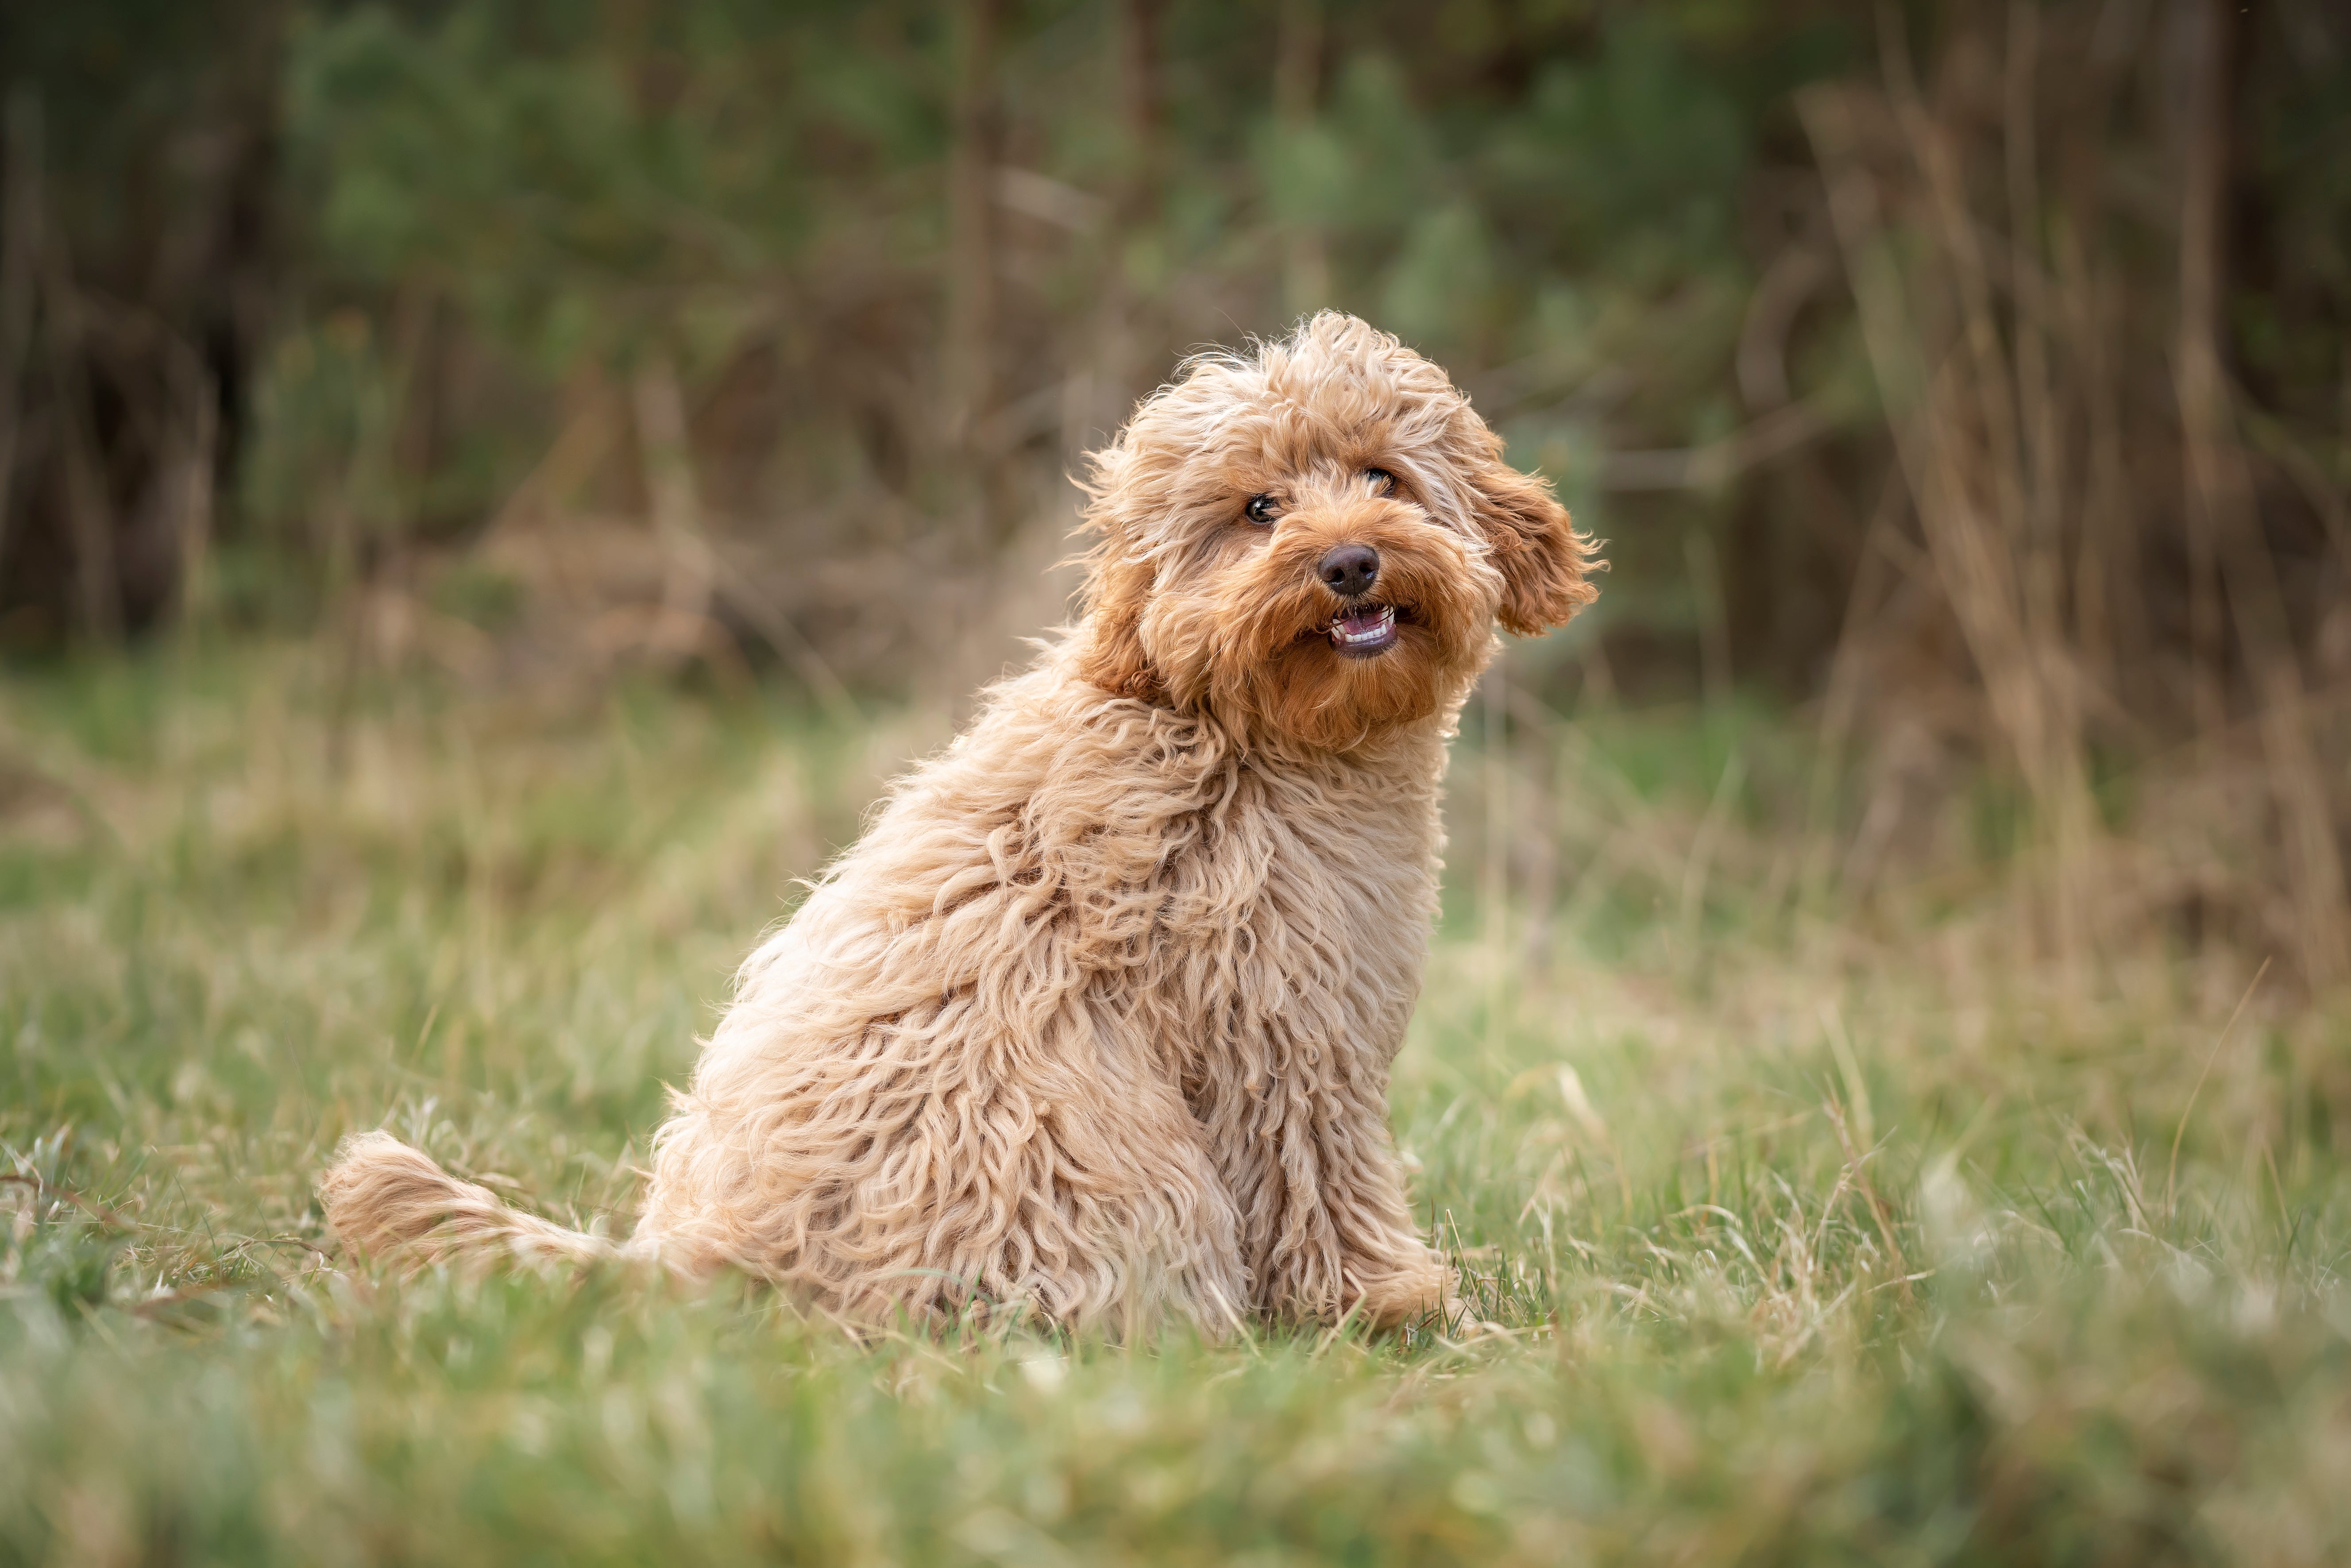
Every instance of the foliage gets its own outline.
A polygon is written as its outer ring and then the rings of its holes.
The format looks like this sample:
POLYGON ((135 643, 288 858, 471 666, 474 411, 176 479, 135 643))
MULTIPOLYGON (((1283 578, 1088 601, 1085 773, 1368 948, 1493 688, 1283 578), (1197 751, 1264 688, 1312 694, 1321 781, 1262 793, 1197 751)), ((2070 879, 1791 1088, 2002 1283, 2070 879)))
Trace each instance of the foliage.
MULTIPOLYGON (((1025 586, 1070 521, 1070 469, 1184 353, 1336 304, 1383 321, 1441 361, 1611 548, 1612 590, 1543 678, 1555 700, 1580 678, 1635 694, 1826 697, 1837 736, 1886 766, 1922 724, 1937 748, 2012 769, 2048 835, 2073 843, 2092 750, 2135 754, 2241 721, 2259 727, 2288 835, 2340 858, 2319 807, 2345 741, 2312 693, 2351 678, 2342 420, 2351 37, 2317 5, 1844 6, 1296 0, 1276 6, 1092 0, 645 6, 557 0, 219 5, 214 58, 183 14, 111 7, 12 15, 0 45, 24 66, 0 182, 24 198, 0 275, 0 374, 23 398, 0 537, 0 639, 24 646, 170 615, 332 624, 356 645, 430 619, 444 571, 503 572, 523 608, 497 645, 584 667, 778 658, 840 712, 845 690, 893 691, 1034 624, 1025 586)), ((2351 969, 2340 874, 2295 886, 2320 935, 2298 960, 2321 978, 2351 969)))

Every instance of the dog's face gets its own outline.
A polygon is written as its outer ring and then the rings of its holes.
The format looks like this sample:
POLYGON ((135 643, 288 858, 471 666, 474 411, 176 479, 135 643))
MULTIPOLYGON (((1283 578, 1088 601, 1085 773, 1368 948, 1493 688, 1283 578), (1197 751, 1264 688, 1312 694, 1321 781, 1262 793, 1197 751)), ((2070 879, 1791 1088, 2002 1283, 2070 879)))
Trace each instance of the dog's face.
POLYGON ((1101 535, 1092 556, 1081 666, 1088 679, 1113 693, 1186 707, 1201 706, 1314 747, 1346 748, 1395 726, 1428 717, 1463 693, 1490 655, 1493 624, 1530 636, 1563 622, 1593 598, 1591 549, 1542 481, 1506 467, 1498 440, 1437 366, 1356 319, 1326 312, 1251 359, 1211 356, 1144 401, 1113 444, 1092 456, 1088 524, 1101 535))

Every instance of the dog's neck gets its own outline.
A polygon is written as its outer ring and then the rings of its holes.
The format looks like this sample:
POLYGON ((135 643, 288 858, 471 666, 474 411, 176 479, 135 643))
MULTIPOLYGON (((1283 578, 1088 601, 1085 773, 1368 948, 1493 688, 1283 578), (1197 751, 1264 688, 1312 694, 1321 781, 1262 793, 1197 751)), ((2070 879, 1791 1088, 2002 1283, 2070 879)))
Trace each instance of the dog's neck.
POLYGON ((1462 704, 1457 699, 1434 715, 1372 729, 1354 744, 1342 748, 1311 745, 1257 724, 1252 718, 1228 725, 1211 711, 1196 711, 1195 718, 1216 730, 1243 764, 1261 771, 1303 775, 1352 775, 1380 782, 1423 781, 1434 785, 1441 777, 1449 743, 1458 732, 1458 716, 1462 704))

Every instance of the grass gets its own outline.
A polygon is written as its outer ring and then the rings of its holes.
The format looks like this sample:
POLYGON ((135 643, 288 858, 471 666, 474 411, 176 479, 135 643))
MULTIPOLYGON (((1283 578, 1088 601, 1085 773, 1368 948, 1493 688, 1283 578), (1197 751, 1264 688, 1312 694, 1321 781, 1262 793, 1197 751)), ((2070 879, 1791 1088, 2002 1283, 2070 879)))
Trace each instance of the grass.
POLYGON ((1805 821, 1810 767, 1793 729, 1758 714, 1590 715, 1570 727, 1527 707, 1509 751, 1460 756, 1448 914, 1395 1092, 1395 1124, 1433 1233, 1464 1265, 1475 1314, 1395 1339, 1267 1327, 1241 1343, 1108 1346, 1005 1329, 853 1340, 755 1289, 688 1294, 622 1275, 392 1278, 350 1269, 319 1223, 310 1182, 344 1132, 386 1122, 459 1170, 559 1215, 624 1227, 645 1137, 751 938, 857 821, 879 779, 942 736, 941 721, 906 715, 849 735, 760 695, 474 694, 411 680, 342 696, 303 648, 261 647, 16 672, 0 687, 0 1563, 538 1562, 1072 1563, 2328 1563, 2351 1557, 2351 1190, 2335 1132, 2351 1103, 2351 1016, 2255 974, 2262 955, 2141 944, 2062 986, 2021 936, 2016 871, 1995 852, 1948 852, 1866 900, 1841 901, 1805 821))

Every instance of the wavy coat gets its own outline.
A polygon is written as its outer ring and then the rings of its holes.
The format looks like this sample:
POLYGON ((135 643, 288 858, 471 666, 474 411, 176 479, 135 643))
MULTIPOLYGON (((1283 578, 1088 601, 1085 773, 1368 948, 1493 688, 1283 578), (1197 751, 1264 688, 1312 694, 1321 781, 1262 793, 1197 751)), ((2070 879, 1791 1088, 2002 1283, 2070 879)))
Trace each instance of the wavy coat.
POLYGON ((736 996, 656 1140, 644 1210, 633 1239, 619 1247, 516 1212, 381 1133, 352 1139, 322 1186, 331 1223, 354 1248, 430 1259, 490 1248, 576 1258, 616 1250, 694 1274, 734 1265, 854 1318, 1007 1310, 1132 1333, 1174 1318, 1218 1333, 1250 1314, 1396 1324, 1442 1305, 1453 1282, 1415 1224, 1385 1123, 1387 1078, 1418 990, 1440 870, 1439 791, 1455 716, 1503 627, 1530 634, 1563 622, 1593 597, 1591 549, 1541 482, 1504 466, 1499 444, 1436 366, 1356 319, 1326 313, 1258 352, 1196 360, 1092 460, 1087 521, 1094 535, 1084 615, 1026 672, 993 688, 967 732, 894 786, 869 830, 742 967, 736 996), (1343 595, 1325 581, 1341 546, 1376 551, 1374 587, 1343 595), (1380 652, 1354 657, 1339 636, 1345 626, 1394 625, 1380 652))

